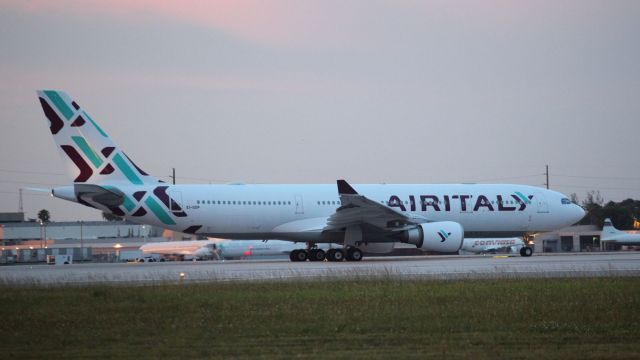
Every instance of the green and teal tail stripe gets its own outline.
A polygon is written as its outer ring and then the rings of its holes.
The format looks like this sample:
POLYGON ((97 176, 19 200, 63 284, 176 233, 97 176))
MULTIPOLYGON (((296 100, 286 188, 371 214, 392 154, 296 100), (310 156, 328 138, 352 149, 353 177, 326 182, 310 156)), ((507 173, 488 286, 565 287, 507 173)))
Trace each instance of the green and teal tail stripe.
POLYGON ((93 125, 96 129, 103 137, 108 138, 108 136, 97 123, 95 123, 93 119, 84 111, 81 112, 86 116, 86 117, 93 125))
MULTIPOLYGON (((135 209, 136 205, 130 197, 129 197, 125 194, 123 194, 124 198, 123 204, 122 204, 127 210, 129 212, 133 211, 135 209)), ((105 189, 110 190, 116 190, 121 193, 123 193, 117 187, 113 186, 104 186, 105 189)))
POLYGON ((66 103, 58 93, 58 92, 50 90, 43 91, 44 92, 58 110, 66 119, 66 120, 70 120, 73 115, 73 111, 66 103))
POLYGON ((113 160, 117 167, 118 167, 131 183, 142 186, 143 182, 135 173, 120 154, 116 154, 113 158, 113 160))
POLYGON ((103 162, 101 158, 97 154, 86 141, 83 137, 77 136, 71 136, 72 139, 94 166, 95 168, 99 168, 103 162))
POLYGON ((160 221, 167 225, 175 225, 175 222, 171 218, 164 210, 158 202, 151 197, 147 197, 145 203, 148 207, 160 221))
POLYGON ((124 197, 124 201, 123 206, 128 210, 126 211, 130 212, 134 210, 136 206, 135 204, 129 197, 125 195, 124 197))

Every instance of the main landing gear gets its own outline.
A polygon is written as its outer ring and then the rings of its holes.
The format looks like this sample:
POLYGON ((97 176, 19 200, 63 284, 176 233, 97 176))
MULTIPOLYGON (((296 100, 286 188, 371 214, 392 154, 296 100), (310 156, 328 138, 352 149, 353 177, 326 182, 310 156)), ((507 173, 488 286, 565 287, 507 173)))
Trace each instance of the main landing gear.
POLYGON ((311 249, 307 250, 303 249, 297 249, 290 252, 289 257, 292 262, 297 262, 309 260, 310 261, 322 261, 326 260, 332 262, 339 262, 344 260, 351 261, 360 261, 363 257, 362 251, 356 247, 348 247, 346 251, 342 249, 338 249, 332 248, 325 252, 323 249, 311 249))
POLYGON ((533 252, 533 250, 532 248, 528 246, 525 246, 521 248, 520 251, 519 250, 521 256, 526 257, 532 256, 533 252))

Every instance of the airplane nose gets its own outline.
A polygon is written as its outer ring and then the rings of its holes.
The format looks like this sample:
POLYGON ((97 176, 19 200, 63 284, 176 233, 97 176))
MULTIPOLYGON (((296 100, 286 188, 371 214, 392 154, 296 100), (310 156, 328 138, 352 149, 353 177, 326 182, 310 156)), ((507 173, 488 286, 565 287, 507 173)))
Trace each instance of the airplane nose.
POLYGON ((575 206, 574 204, 574 208, 575 218, 574 216, 575 222, 576 222, 580 221, 586 214, 586 212, 583 207, 580 206, 576 204, 575 206))

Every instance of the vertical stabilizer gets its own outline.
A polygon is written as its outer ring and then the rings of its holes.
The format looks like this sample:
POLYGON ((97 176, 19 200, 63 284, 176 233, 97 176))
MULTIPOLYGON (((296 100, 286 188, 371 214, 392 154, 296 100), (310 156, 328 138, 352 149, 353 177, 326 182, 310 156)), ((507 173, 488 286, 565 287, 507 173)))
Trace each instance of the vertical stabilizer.
POLYGON ((611 236, 622 233, 624 232, 615 228, 609 218, 608 218, 604 220, 603 228, 601 234, 601 240, 605 240, 609 239, 611 236))
POLYGON ((41 106, 50 123, 50 130, 61 155, 67 166, 67 172, 74 183, 105 184, 129 184, 138 185, 159 183, 159 180, 149 175, 135 165, 94 120, 72 99, 65 92, 50 90, 37 91, 41 106))

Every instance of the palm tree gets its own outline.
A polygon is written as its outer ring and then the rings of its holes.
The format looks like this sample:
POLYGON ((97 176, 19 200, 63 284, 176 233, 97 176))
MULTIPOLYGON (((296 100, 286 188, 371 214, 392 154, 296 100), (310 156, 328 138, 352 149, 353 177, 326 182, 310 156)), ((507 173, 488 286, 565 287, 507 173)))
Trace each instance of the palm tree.
POLYGON ((50 214, 48 210, 44 209, 43 209, 39 211, 37 215, 38 220, 42 223, 46 223, 50 222, 50 214))

